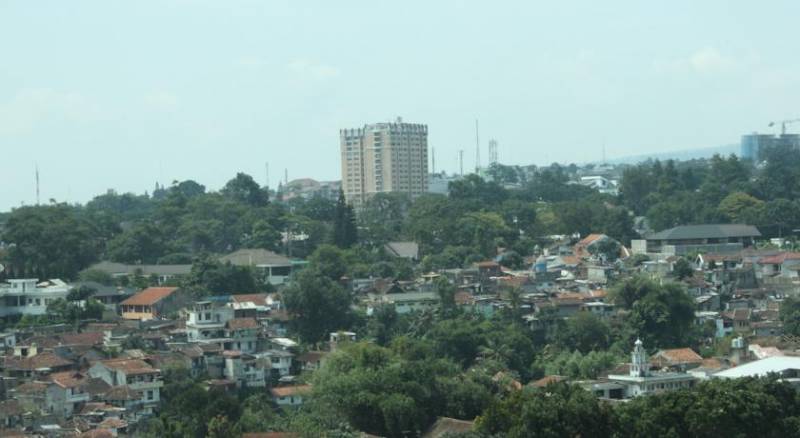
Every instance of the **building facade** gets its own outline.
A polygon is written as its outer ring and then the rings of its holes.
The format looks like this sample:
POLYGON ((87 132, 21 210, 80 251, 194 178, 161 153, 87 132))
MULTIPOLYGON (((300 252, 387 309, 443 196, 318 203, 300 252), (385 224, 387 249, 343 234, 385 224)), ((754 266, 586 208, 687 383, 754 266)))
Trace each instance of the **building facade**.
POLYGON ((15 315, 30 315, 34 316, 46 314, 48 305, 58 299, 66 299, 71 287, 63 281, 55 279, 39 283, 38 279, 13 279, 4 284, 0 284, 0 317, 15 315))
POLYGON ((764 134, 753 133, 753 134, 742 135, 740 145, 741 151, 740 156, 744 159, 750 159, 755 161, 759 161, 763 160, 763 152, 768 148, 782 146, 790 147, 796 149, 800 149, 800 135, 796 134, 790 134, 784 133, 780 135, 764 134))
POLYGON ((428 130, 426 125, 405 123, 399 118, 393 123, 381 123, 366 125, 362 128, 340 130, 341 163, 342 169, 342 186, 347 202, 357 207, 376 193, 389 192, 397 192, 408 193, 413 198, 428 191, 428 143, 427 138, 428 130))

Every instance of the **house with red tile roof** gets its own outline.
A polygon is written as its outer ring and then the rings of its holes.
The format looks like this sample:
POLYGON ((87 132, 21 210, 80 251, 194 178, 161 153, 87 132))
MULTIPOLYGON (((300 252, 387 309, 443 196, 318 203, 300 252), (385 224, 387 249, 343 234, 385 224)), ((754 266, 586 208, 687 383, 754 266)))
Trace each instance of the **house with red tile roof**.
POLYGON ((658 368, 669 368, 675 370, 684 371, 702 365, 703 359, 700 355, 690 348, 679 348, 677 349, 664 349, 660 350, 650 357, 651 364, 658 368))
POLYGON ((185 298, 183 293, 177 287, 151 287, 145 289, 120 303, 120 310, 123 319, 132 320, 148 320, 161 317, 170 312, 177 310, 184 304, 185 298))
POLYGON ((279 406, 297 406, 303 404, 304 397, 311 391, 311 385, 297 385, 295 386, 289 386, 275 387, 270 389, 270 393, 274 402, 279 406))
POLYGON ((597 234, 593 233, 588 235, 575 244, 573 248, 573 252, 577 258, 586 258, 590 256, 590 247, 609 238, 606 234, 597 234))

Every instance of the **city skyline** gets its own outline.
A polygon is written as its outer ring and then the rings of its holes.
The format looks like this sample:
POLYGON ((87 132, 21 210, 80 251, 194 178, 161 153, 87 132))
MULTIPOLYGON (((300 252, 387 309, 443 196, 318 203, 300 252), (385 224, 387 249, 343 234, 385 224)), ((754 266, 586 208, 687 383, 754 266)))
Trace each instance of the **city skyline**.
POLYGON ((264 164, 269 162, 274 187, 288 168, 289 178, 340 179, 338 129, 400 117, 430 126, 429 146, 436 151, 436 170, 458 172, 458 150, 465 150, 465 169, 474 168, 474 120, 480 119, 482 155, 486 161, 489 138, 497 139, 501 164, 544 164, 552 162, 591 162, 614 157, 735 144, 743 133, 778 131, 767 123, 800 116, 800 63, 786 54, 796 53, 799 43, 782 35, 800 9, 794 2, 780 2, 769 8, 744 2, 681 2, 655 6, 629 1, 600 5, 586 1, 570 5, 509 2, 499 5, 470 5, 459 2, 408 3, 406 8, 359 2, 304 7, 288 2, 225 2, 170 0, 111 5, 97 0, 38 6, 30 2, 5 1, 0 6, 0 47, 6 55, 0 69, 0 153, 6 157, 0 211, 36 201, 34 170, 40 168, 41 200, 85 202, 108 189, 139 193, 176 180, 194 179, 216 190, 240 170, 264 183, 264 164), (353 27, 340 25, 355 17, 382 17, 353 27))

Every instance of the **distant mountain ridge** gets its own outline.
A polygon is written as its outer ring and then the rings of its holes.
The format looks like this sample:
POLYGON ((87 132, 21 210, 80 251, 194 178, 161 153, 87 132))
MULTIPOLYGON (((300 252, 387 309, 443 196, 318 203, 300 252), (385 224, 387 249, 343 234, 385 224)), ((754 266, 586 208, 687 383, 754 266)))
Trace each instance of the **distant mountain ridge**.
POLYGON ((716 154, 727 156, 731 154, 739 155, 740 151, 740 144, 730 144, 721 146, 666 152, 628 156, 610 159, 609 162, 615 164, 635 164, 649 159, 668 160, 670 159, 683 161, 694 159, 709 158, 716 154))

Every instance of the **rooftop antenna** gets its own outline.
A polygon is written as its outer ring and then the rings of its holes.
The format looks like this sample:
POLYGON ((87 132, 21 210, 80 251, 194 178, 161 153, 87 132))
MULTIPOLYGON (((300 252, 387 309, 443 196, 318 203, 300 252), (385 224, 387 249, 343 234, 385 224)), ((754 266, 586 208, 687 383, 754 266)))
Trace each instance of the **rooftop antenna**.
POLYGON ((40 203, 40 180, 39 173, 38 164, 39 163, 35 164, 35 174, 36 194, 36 205, 38 206, 40 203))
POLYGON ((476 174, 479 173, 480 167, 480 160, 479 131, 479 127, 478 120, 476 117, 475 124, 476 146, 476 165, 475 170, 476 174))
POLYGON ((498 144, 497 140, 493 139, 492 138, 489 142, 489 163, 492 164, 497 164, 498 162, 498 144))

